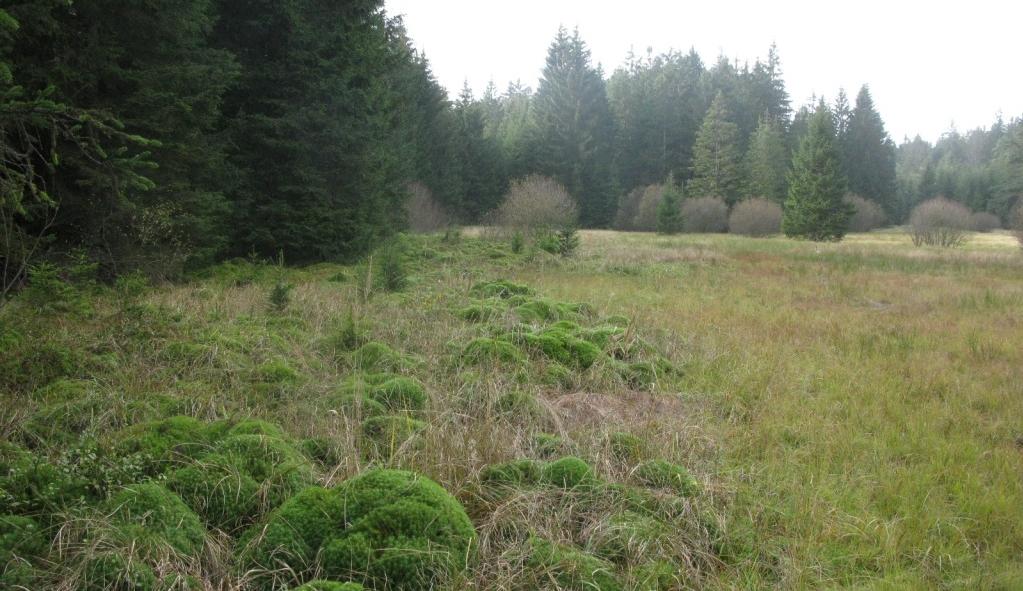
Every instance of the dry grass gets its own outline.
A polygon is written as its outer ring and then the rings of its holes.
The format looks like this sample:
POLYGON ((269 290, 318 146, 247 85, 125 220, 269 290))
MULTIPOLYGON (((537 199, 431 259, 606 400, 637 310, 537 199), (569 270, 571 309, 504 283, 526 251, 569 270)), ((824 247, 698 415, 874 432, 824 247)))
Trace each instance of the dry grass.
POLYGON ((594 262, 621 251, 621 244, 639 237, 586 233, 580 255, 591 267, 556 274, 524 271, 519 276, 565 298, 592 299, 611 309, 630 310, 677 342, 687 361, 684 397, 712 405, 727 459, 716 476, 737 496, 727 511, 732 534, 749 540, 750 552, 716 580, 725 588, 866 586, 873 588, 1016 588, 1023 584, 1023 492, 1019 479, 1023 464, 1019 448, 1023 354, 1023 260, 1008 234, 973 235, 958 252, 913 247, 907 235, 893 232, 851 236, 840 244, 819 245, 779 239, 757 241, 714 236, 646 240, 647 248, 669 251, 710 250, 718 255, 715 264, 693 261, 642 266, 633 274, 608 275, 594 262))
MULTIPOLYGON (((479 473, 489 465, 513 459, 544 457, 535 436, 545 432, 562 438, 560 453, 584 457, 604 481, 630 483, 636 464, 611 454, 608 434, 621 430, 643 438, 643 458, 665 458, 690 467, 704 492, 678 507, 671 536, 631 547, 622 572, 628 589, 641 560, 662 556, 687 574, 675 586, 694 589, 943 588, 1014 589, 1023 585, 1023 459, 1019 447, 1023 409, 1023 258, 1009 233, 971 234, 961 249, 918 248, 900 231, 851 235, 836 245, 718 235, 655 236, 650 234, 587 231, 577 257, 511 256, 506 249, 471 240, 449 248, 434 238, 418 238, 433 254, 421 260, 406 292, 361 298, 357 281, 328 281, 340 271, 357 278, 358 269, 327 265, 286 272, 295 289, 283 315, 267 312, 267 294, 276 276, 223 277, 157 289, 147 297, 142 320, 133 320, 108 297, 91 320, 51 317, 21 329, 112 359, 87 377, 107 406, 92 419, 100 439, 143 417, 158 395, 176 412, 207 419, 258 415, 282 425, 294 437, 326 437, 341 451, 336 465, 322 467, 318 479, 329 486, 376 464, 414 469, 436 479, 464 503, 480 533, 472 568, 452 589, 556 588, 551 577, 527 566, 527 541, 534 535, 586 549, 608 536, 620 501, 537 487, 494 496, 482 489, 479 473), (536 380, 544 365, 465 367, 458 355, 462 345, 488 328, 463 321, 453 312, 470 300, 469 289, 478 279, 511 278, 559 300, 590 302, 599 317, 620 314, 632 319, 633 330, 683 368, 683 375, 652 392, 635 391, 612 377, 601 364, 574 376, 570 387, 554 387, 536 380), (399 371, 423 381, 430 395, 422 436, 378 453, 359 434, 359 419, 324 403, 353 369, 320 344, 338 331, 350 309, 379 341, 411 357, 399 371), (268 398, 253 395, 253 370, 281 359, 300 376, 268 398), (498 401, 515 390, 537 401, 531 411, 503 412, 498 401), (202 351, 183 360, 169 355, 177 342, 199 343, 202 351)), ((214 532, 208 542, 209 555, 185 565, 211 589, 243 589, 245 579, 230 569, 229 542, 214 532)), ((0 410, 2 431, 14 438, 44 402, 23 396, 0 410)), ((90 522, 73 517, 55 547, 72 557, 88 546, 78 528, 90 522)), ((73 583, 74 569, 70 570, 59 586, 73 583)))

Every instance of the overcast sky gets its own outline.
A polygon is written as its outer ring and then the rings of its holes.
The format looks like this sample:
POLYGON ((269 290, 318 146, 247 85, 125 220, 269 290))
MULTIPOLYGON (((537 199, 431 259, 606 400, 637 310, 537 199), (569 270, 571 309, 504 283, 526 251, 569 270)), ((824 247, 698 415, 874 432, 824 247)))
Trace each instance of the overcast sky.
POLYGON ((855 2, 788 1, 736 2, 706 0, 698 2, 639 0, 612 2, 577 0, 524 0, 495 2, 479 0, 385 0, 388 13, 405 15, 405 24, 416 46, 425 52, 440 83, 456 96, 466 79, 478 95, 492 78, 501 90, 517 78, 535 89, 548 47, 559 25, 578 27, 594 58, 609 74, 622 63, 631 47, 639 54, 694 47, 709 65, 721 54, 744 61, 764 57, 772 41, 777 43, 787 87, 795 107, 815 93, 832 99, 841 86, 853 97, 862 84, 868 83, 878 108, 895 142, 918 133, 932 142, 953 124, 961 131, 989 125, 1000 111, 1006 120, 1023 115, 1023 3, 1018 0, 951 2, 940 1, 862 0, 855 2))

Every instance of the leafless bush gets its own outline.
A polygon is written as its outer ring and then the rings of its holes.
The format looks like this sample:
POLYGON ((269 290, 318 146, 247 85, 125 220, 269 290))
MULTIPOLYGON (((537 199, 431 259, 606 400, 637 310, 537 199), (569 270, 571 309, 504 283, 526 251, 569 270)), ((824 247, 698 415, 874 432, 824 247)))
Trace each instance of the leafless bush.
POLYGON ((451 217, 443 207, 434 199, 431 191, 423 184, 419 182, 413 182, 406 187, 410 197, 406 205, 410 231, 417 233, 427 233, 439 231, 450 225, 452 221, 451 217))
POLYGON ((913 242, 916 246, 924 245, 946 247, 955 247, 962 244, 965 238, 965 232, 971 229, 971 212, 966 206, 943 197, 937 197, 917 205, 913 210, 910 217, 910 229, 913 242))
POLYGON ((781 231, 782 209, 777 203, 761 198, 751 198, 740 202, 735 205, 729 217, 729 232, 749 236, 764 236, 776 234, 781 231))
POLYGON ((692 199, 682 200, 681 211, 683 219, 683 231, 689 233, 716 233, 725 232, 728 227, 728 208, 724 201, 717 197, 704 197, 692 199))
POLYGON ((850 194, 843 199, 846 203, 853 206, 854 212, 849 222, 849 232, 868 232, 872 230, 883 226, 887 222, 887 218, 882 208, 875 202, 858 195, 850 194))
POLYGON ((971 217, 970 227, 977 232, 990 232, 1001 228, 1001 220, 994 214, 987 212, 976 212, 971 217))
POLYGON ((513 229, 527 233, 572 226, 576 223, 578 216, 578 209, 573 199, 562 185, 550 178, 538 175, 531 175, 523 179, 513 181, 504 201, 496 212, 494 222, 506 229, 513 229))

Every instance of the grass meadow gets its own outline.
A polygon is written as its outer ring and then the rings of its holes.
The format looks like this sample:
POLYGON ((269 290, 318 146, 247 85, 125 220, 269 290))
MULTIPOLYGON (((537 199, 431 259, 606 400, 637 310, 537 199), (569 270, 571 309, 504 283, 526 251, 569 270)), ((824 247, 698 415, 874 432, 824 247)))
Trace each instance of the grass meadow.
MULTIPOLYGON (((99 498, 142 476, 114 452, 139 424, 181 414, 207 422, 259 418, 281 426, 290 442, 318 442, 311 482, 330 487, 377 465, 413 470, 436 480, 464 506, 477 532, 468 567, 439 586, 452 589, 1023 589, 1023 254, 1010 234, 977 234, 958 250, 918 248, 900 231, 853 235, 834 245, 719 235, 659 235, 585 230, 573 258, 510 251, 508 244, 482 240, 469 231, 460 240, 412 236, 407 257, 409 284, 396 294, 369 290, 366 264, 283 269, 241 261, 224 264, 186 283, 154 287, 140 293, 101 287, 80 288, 80 306, 49 308, 19 298, 0 311, 7 360, 1 363, 0 436, 49 462, 98 481, 99 498), (557 318, 524 318, 521 308, 485 303, 472 286, 498 278, 528 287, 580 331, 618 327, 597 360, 574 366, 529 350, 473 362, 469 344, 557 318), (337 397, 369 363, 339 341, 386 343, 388 372, 420 381, 429 397, 412 430, 368 431, 362 413, 337 397), (497 494, 487 486, 488 467, 525 458, 547 463, 565 455, 583 459, 604 488, 504 487, 497 494), (697 493, 671 493, 655 483, 643 490, 672 507, 620 536, 624 506, 615 494, 638 482, 639 465, 654 459, 684 466, 695 480, 697 493), (278 281, 294 285, 283 311, 268 307, 268 295, 278 281), (560 545, 558 559, 537 560, 536 538, 560 545), (105 462, 68 460, 68 451, 86 448, 105 462), (614 582, 592 575, 605 568, 614 582)), ((96 547, 82 531, 95 520, 96 504, 84 503, 50 517, 57 531, 28 576, 38 588, 80 589, 96 547)), ((209 525, 203 555, 159 567, 184 574, 199 589, 265 588, 237 564, 239 536, 209 525)))

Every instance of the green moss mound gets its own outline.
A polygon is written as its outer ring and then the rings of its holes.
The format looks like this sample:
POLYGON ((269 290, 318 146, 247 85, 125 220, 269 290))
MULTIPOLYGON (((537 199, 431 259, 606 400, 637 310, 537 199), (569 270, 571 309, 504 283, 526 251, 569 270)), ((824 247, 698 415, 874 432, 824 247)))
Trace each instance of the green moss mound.
POLYGON ((613 566, 608 562, 580 550, 534 537, 530 542, 531 552, 527 564, 541 581, 549 582, 552 578, 560 589, 575 591, 622 591, 623 587, 614 574, 613 566))
POLYGON ((621 462, 638 462, 641 458, 645 447, 645 443, 641 438, 626 432, 613 432, 608 435, 608 446, 612 455, 621 462))
POLYGON ((401 368, 409 363, 404 356, 385 344, 375 341, 369 341, 351 353, 350 360, 352 366, 363 371, 393 371, 401 368))
POLYGON ((671 489, 681 496, 685 497, 694 496, 699 493, 699 484, 685 467, 663 460, 652 460, 639 465, 635 472, 635 477, 640 483, 651 487, 671 489))
POLYGON ((364 420, 362 424, 363 435, 374 445, 378 454, 389 457, 394 451, 427 427, 426 423, 407 415, 382 415, 370 417, 364 420))
POLYGON ((575 382, 575 375, 572 370, 560 363, 553 362, 547 364, 541 377, 542 383, 562 388, 571 388, 575 382))
POLYGON ((249 529, 240 541, 238 562, 243 572, 251 573, 260 589, 267 589, 297 583, 315 568, 315 558, 324 541, 345 525, 345 509, 342 498, 336 491, 315 486, 302 490, 271 513, 264 522, 249 529))
POLYGON ((202 549, 205 536, 205 530, 197 515, 175 494, 160 484, 152 483, 143 483, 126 488, 110 499, 107 505, 112 519, 116 522, 132 528, 140 538, 155 536, 183 554, 188 555, 197 555, 202 549))
POLYGON ((602 354, 602 350, 592 343, 577 337, 565 330, 557 328, 550 328, 536 333, 524 333, 518 336, 527 347, 547 358, 568 366, 572 366, 584 369, 589 368, 602 354))
POLYGON ((519 363, 525 360, 524 355, 514 344, 506 340, 483 337, 473 339, 462 350, 461 360, 466 363, 475 365, 493 363, 519 363))
POLYGON ((364 587, 360 584, 356 583, 344 583, 322 580, 318 580, 304 584, 293 591, 363 591, 364 587))
POLYGON ((299 448, 305 456, 326 467, 334 467, 341 463, 343 456, 343 450, 339 447, 338 443, 327 438, 316 437, 304 439, 299 444, 299 448))
POLYGON ((671 591, 678 589, 686 588, 684 572, 678 565, 666 560, 658 560, 640 565, 633 571, 634 589, 638 591, 671 591))
POLYGON ((322 559, 327 573, 354 578, 364 571, 371 584, 386 585, 393 589, 428 589, 437 580, 465 567, 466 554, 475 534, 472 524, 461 505, 437 483, 408 471, 390 470, 374 470, 347 481, 337 489, 346 509, 346 521, 351 525, 324 546, 322 559))
POLYGON ((505 280, 493 280, 495 281, 481 282, 473 285, 469 292, 479 297, 506 299, 516 295, 530 295, 534 292, 527 286, 518 284, 505 280))
POLYGON ((650 516, 631 511, 627 511, 610 516, 593 537, 591 541, 600 556, 616 562, 628 562, 637 560, 648 554, 657 554, 658 548, 669 531, 667 527, 662 521, 650 516))
POLYGON ((417 380, 405 377, 394 377, 379 385, 372 388, 368 396, 372 400, 378 403, 390 411, 422 411, 426 406, 428 399, 424 386, 417 380))
POLYGON ((201 517, 207 525, 231 532, 247 523, 260 513, 260 484, 247 474, 240 470, 223 456, 215 455, 195 464, 174 471, 167 479, 167 486, 181 497, 183 501, 201 517))
POLYGON ((241 435, 260 435, 282 439, 286 436, 283 430, 276 425, 265 421, 252 419, 254 420, 245 420, 238 423, 228 429, 226 434, 230 436, 241 435))
POLYGON ((151 473, 162 473, 176 461, 197 457, 209 451, 210 438, 205 424, 191 417, 185 416, 175 416, 164 419, 140 424, 127 429, 120 435, 116 450, 123 455, 138 453, 146 457, 150 462, 149 466, 151 473))
POLYGON ((106 553, 90 559, 86 564, 78 586, 78 591, 153 591, 160 589, 158 577, 151 567, 140 561, 128 558, 120 554, 106 553))
POLYGON ((465 558, 476 532, 460 504, 433 480, 405 471, 380 469, 370 471, 349 480, 334 490, 312 487, 302 491, 271 514, 264 525, 256 525, 244 539, 247 543, 239 559, 241 567, 256 575, 264 589, 271 587, 285 577, 301 580, 313 572, 323 572, 328 578, 362 581, 378 588, 397 589, 430 589, 441 579, 465 567, 465 558))
POLYGON ((487 485, 497 485, 516 486, 536 484, 540 480, 542 472, 542 464, 532 459, 520 459, 488 466, 481 471, 480 478, 481 482, 487 485))
POLYGON ((571 488, 594 485, 598 482, 592 467, 582 459, 572 456, 568 456, 546 464, 543 468, 541 475, 541 481, 546 484, 564 488, 571 488))
POLYGON ((532 445, 538 455, 545 458, 550 458, 562 453, 565 448, 565 442, 563 438, 552 434, 544 433, 538 433, 533 435, 532 440, 532 445))
POLYGON ((470 305, 460 309, 455 313, 458 317, 468 322, 479 323, 488 322, 493 319, 501 317, 506 311, 499 306, 491 304, 481 303, 470 305))
POLYGON ((293 446, 281 439, 259 435, 234 435, 226 438, 217 443, 210 458, 217 457, 216 462, 222 462, 234 467, 241 473, 248 476, 258 483, 267 506, 274 507, 314 481, 314 470, 310 461, 293 446))

